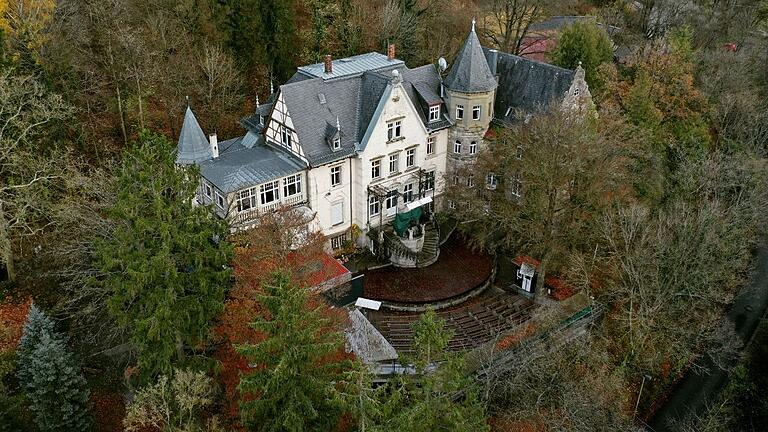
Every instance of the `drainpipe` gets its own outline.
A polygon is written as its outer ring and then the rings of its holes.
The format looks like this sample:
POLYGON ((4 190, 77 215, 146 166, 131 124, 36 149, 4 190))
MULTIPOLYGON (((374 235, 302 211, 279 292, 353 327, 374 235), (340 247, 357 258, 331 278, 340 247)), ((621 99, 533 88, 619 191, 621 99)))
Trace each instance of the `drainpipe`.
MULTIPOLYGON (((349 182, 350 202, 350 206, 349 204, 350 210, 350 229, 351 229, 353 222, 353 196, 352 173, 352 159, 351 157, 347 160, 349 160, 349 182)), ((350 235, 351 237, 351 232, 350 235)))

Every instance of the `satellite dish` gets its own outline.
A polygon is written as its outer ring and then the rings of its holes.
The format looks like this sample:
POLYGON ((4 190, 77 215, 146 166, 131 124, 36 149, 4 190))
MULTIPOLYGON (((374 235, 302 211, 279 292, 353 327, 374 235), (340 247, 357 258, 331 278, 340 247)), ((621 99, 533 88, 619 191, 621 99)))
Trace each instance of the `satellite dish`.
POLYGON ((438 64, 441 70, 441 71, 445 71, 447 68, 448 65, 445 59, 446 58, 440 57, 438 61, 438 64))

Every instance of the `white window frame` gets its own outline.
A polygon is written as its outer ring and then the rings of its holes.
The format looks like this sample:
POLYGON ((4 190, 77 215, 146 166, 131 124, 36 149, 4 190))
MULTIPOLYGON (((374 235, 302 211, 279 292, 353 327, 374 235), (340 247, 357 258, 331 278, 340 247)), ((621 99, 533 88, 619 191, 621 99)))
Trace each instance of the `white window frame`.
POLYGON ((342 248, 344 243, 347 241, 347 237, 346 233, 344 233, 339 235, 335 236, 330 239, 331 247, 334 250, 338 250, 342 248))
POLYGON ((510 184, 510 192, 512 196, 519 198, 522 193, 522 181, 520 172, 515 172, 512 177, 512 180, 510 184))
POLYGON ((408 183, 403 186, 403 201, 406 203, 413 201, 415 196, 414 193, 414 184, 412 183, 408 183))
POLYGON ((436 137, 432 136, 428 137, 426 147, 426 154, 429 155, 433 154, 436 140, 436 137))
POLYGON ((297 175, 290 176, 283 179, 283 197, 288 198, 286 197, 291 197, 302 193, 301 184, 302 179, 301 178, 301 174, 295 174, 297 175), (289 187, 294 186, 295 192, 293 193, 289 193, 289 187))
POLYGON ((521 146, 517 146, 516 153, 516 159, 518 160, 522 160, 523 156, 523 147, 521 146))
POLYGON ((406 168, 414 167, 415 163, 415 158, 416 150, 415 148, 411 148, 406 150, 406 168))
POLYGON ((498 184, 498 180, 494 173, 489 173, 486 177, 486 188, 490 190, 494 190, 496 189, 498 184))
POLYGON ((399 172, 399 153, 389 154, 389 166, 388 164, 390 174, 397 173, 399 172))
POLYGON ((463 119, 464 112, 464 108, 463 104, 457 104, 456 107, 456 119, 460 120, 463 119))
POLYGON ((281 143, 284 147, 288 148, 292 148, 292 135, 290 129, 283 125, 281 128, 281 143))
POLYGON ((209 198, 212 198, 212 194, 213 192, 212 188, 209 183, 206 182, 205 181, 203 186, 204 188, 204 195, 209 198))
POLYGON ((477 142, 475 141, 471 141, 469 148, 469 154, 472 155, 476 154, 477 152, 477 142))
POLYGON ((434 105, 429 107, 429 121, 431 122, 439 120, 440 116, 440 105, 434 105))
POLYGON ((387 133, 388 141, 396 140, 402 137, 402 120, 395 120, 387 123, 387 133))
POLYGON ((240 212, 248 211, 254 209, 256 206, 256 197, 255 188, 250 188, 242 190, 236 192, 236 203, 237 211, 240 212))
POLYGON ((344 201, 339 201, 331 203, 330 214, 330 221, 332 226, 336 226, 340 225, 344 223, 344 201), (334 220, 334 210, 338 208, 338 207, 342 207, 338 213, 340 215, 340 219, 338 221, 334 220))
POLYGON ((217 192, 215 192, 216 200, 216 204, 219 208, 224 209, 224 197, 220 194, 217 192))
POLYGON ((341 180, 341 164, 330 168, 331 186, 334 187, 341 185, 342 181, 341 180))
POLYGON ((456 209, 456 205, 454 201, 452 200, 448 200, 448 207, 451 209, 456 209))
POLYGON ((385 202, 385 209, 387 210, 387 214, 389 215, 393 214, 397 207, 398 199, 398 195, 397 190, 392 190, 387 196, 385 202))
POLYGON ((341 148, 340 138, 334 138, 332 148, 334 149, 332 150, 337 150, 341 148))
POLYGON ((381 160, 380 158, 371 161, 371 177, 372 179, 376 179, 381 178, 381 160))
POLYGON ((471 188, 474 187, 474 176, 473 174, 469 174, 467 178, 467 187, 471 188))
POLYGON ((475 120, 480 120, 481 118, 481 106, 479 105, 475 105, 477 106, 473 106, 472 111, 472 119, 475 120))
POLYGON ((461 152, 462 147, 462 143, 459 139, 454 142, 454 146, 453 151, 455 154, 460 154, 461 152))
POLYGON ((261 206, 266 205, 274 203, 280 201, 280 182, 276 180, 269 182, 265 183, 259 186, 259 202, 261 206), (272 200, 267 202, 266 199, 268 193, 272 192, 273 196, 272 200))
POLYGON ((435 186, 435 171, 433 170, 434 171, 429 171, 425 173, 424 191, 429 191, 434 190, 435 186))
POLYGON ((369 198, 368 202, 369 206, 369 216, 375 216, 379 215, 380 211, 380 203, 377 195, 371 195, 369 198))

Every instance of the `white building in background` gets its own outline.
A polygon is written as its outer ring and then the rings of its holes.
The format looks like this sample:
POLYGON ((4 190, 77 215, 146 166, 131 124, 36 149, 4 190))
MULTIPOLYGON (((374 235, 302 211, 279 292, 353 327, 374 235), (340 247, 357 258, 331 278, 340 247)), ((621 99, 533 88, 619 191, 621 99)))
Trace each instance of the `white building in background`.
POLYGON ((590 96, 581 71, 571 71, 481 47, 473 28, 444 79, 442 69, 431 64, 411 69, 395 57, 394 45, 389 47, 387 55, 374 52, 336 60, 327 55, 323 63, 303 66, 262 105, 258 105, 255 113, 241 122, 246 135, 220 142, 214 133, 207 139, 191 110, 187 109, 178 144, 177 164, 199 164, 202 176, 198 202, 212 205, 219 215, 230 219, 234 227, 245 227, 262 213, 286 206, 300 206, 330 240, 332 249, 340 249, 357 226, 363 234, 357 243, 400 250, 400 264, 411 266, 429 265, 439 254, 426 219, 440 204, 445 177, 461 163, 473 159, 482 147, 484 137, 492 122, 513 123, 521 110, 528 113, 554 102, 581 100, 590 96), (391 233, 392 221, 398 218, 400 228, 391 233))

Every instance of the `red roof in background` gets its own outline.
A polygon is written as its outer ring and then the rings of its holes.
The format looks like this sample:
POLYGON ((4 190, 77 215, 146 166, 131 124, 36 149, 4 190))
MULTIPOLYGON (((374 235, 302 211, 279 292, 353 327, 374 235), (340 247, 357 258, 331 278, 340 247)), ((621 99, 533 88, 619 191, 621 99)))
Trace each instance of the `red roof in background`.
POLYGON ((298 272, 302 273, 302 278, 310 288, 351 272, 337 260, 328 254, 323 252, 313 255, 307 256, 291 252, 287 258, 292 268, 296 268, 298 272))
POLYGON ((517 265, 519 266, 523 264, 523 263, 528 264, 532 266, 537 270, 539 269, 540 265, 540 261, 528 256, 522 255, 518 255, 518 256, 514 258, 512 262, 517 265))
POLYGON ((488 128, 484 136, 484 138, 488 139, 492 139, 496 138, 497 135, 495 131, 491 128, 488 128))

